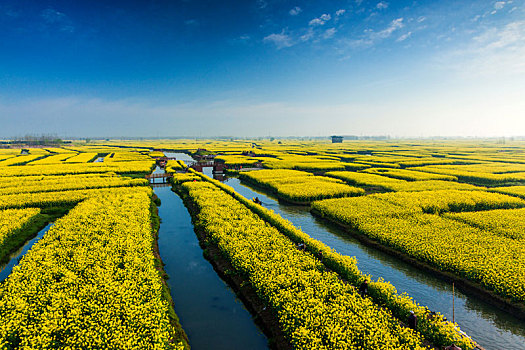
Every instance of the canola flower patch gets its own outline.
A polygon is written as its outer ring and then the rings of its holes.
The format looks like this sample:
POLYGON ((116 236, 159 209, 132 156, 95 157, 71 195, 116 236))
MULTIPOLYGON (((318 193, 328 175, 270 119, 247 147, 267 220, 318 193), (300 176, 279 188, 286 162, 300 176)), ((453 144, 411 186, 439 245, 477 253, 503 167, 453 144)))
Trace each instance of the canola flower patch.
POLYGON ((452 219, 419 212, 424 208, 421 201, 407 205, 406 200, 385 201, 384 196, 392 194, 382 194, 350 199, 336 199, 314 202, 311 207, 325 217, 350 226, 367 236, 417 259, 430 264, 441 270, 454 272, 463 277, 477 282, 501 295, 520 301, 525 301, 525 246, 520 241, 495 234, 452 219), (390 203, 390 206, 382 205, 381 201, 390 203))
MULTIPOLYGON (((6 159, 2 161, 0 161, 0 167, 5 167, 24 164, 28 162, 34 161, 41 158, 45 156, 46 155, 39 154, 35 154, 37 155, 20 155, 15 157, 11 157, 6 159)), ((3 171, 5 169, 2 169, 2 173, 3 171)))
POLYGON ((373 195, 383 200, 409 208, 414 209, 420 209, 426 213, 459 212, 498 209, 508 209, 525 207, 525 201, 521 199, 497 193, 482 191, 437 190, 435 191, 405 192, 375 194, 373 195))
POLYGON ((162 282, 154 264, 155 260, 152 252, 153 236, 150 218, 150 198, 147 192, 136 190, 125 193, 104 192, 83 202, 58 221, 30 250, 0 287, 0 348, 68 348, 83 349, 106 348, 159 349, 182 348, 182 341, 169 321, 167 301, 162 298, 162 282))
POLYGON ((448 175, 434 174, 416 171, 400 169, 378 168, 372 168, 363 171, 368 173, 382 175, 389 177, 394 178, 411 181, 437 180, 453 181, 457 181, 457 177, 452 176, 448 175))
MULTIPOLYGON (((392 178, 376 174, 361 172, 329 172, 324 175, 343 180, 353 185, 365 187, 377 188, 384 191, 414 192, 423 191, 448 190, 483 190, 486 188, 469 184, 450 181, 435 180, 417 181, 409 181, 392 178)), ((400 171, 396 169, 395 171, 400 171)))
POLYGON ((488 171, 487 172, 463 170, 461 167, 452 168, 436 167, 429 166, 427 167, 412 168, 415 170, 425 172, 455 176, 462 181, 473 183, 477 183, 489 185, 494 185, 512 182, 525 182, 525 172, 520 172, 500 174, 495 174, 488 171))
POLYGON ((16 177, 9 187, 0 188, 0 198, 4 195, 24 193, 50 192, 63 191, 79 190, 99 188, 118 187, 145 186, 149 183, 146 179, 136 179, 117 177, 87 177, 85 178, 76 176, 72 178, 65 174, 61 179, 50 181, 46 178, 36 182, 28 183, 23 186, 16 182, 16 177))
POLYGON ((66 163, 86 163, 91 162, 95 159, 96 159, 99 154, 100 153, 90 152, 84 152, 73 156, 69 158, 64 161, 66 163))
POLYGON ((222 162, 226 165, 231 166, 253 166, 257 163, 261 161, 259 160, 265 158, 258 158, 240 155, 220 155, 215 158, 216 161, 222 162))
POLYGON ((14 154, 10 154, 12 155, 6 154, 1 154, 0 152, 0 163, 1 161, 17 156, 14 154))
POLYGON ((356 160, 356 163, 367 165, 371 167, 388 168, 400 168, 400 165, 396 163, 378 162, 376 162, 368 160, 356 160))
POLYGON ((477 173, 486 173, 499 174, 512 173, 525 172, 525 164, 520 164, 493 162, 485 162, 487 161, 481 163, 464 165, 452 167, 448 166, 441 166, 435 168, 442 169, 460 170, 467 171, 477 173))
MULTIPOLYGON (((128 192, 130 192, 130 189, 126 187, 118 187, 109 189, 103 188, 51 192, 23 193, 0 196, 0 209, 17 208, 38 207, 42 208, 54 206, 60 206, 76 204, 90 197, 103 193, 113 193, 116 195, 128 192)), ((134 190, 139 189, 147 193, 151 192, 151 188, 144 186, 134 187, 134 190)))
POLYGON ((123 151, 117 151, 119 152, 114 152, 111 157, 105 158, 105 163, 106 161, 110 163, 115 162, 120 162, 141 161, 146 161, 151 160, 151 156, 150 158, 147 154, 144 154, 139 152, 123 151))
POLYGON ((168 160, 168 161, 165 168, 166 172, 172 173, 185 169, 186 166, 183 161, 177 160, 168 160))
POLYGON ((495 235, 462 223, 430 214, 421 214, 413 217, 399 218, 386 217, 379 223, 374 217, 359 224, 359 230, 368 236, 390 246, 394 247, 415 258, 432 264, 442 270, 454 272, 461 276, 479 283, 499 294, 521 302, 525 301, 525 246, 519 241, 495 235))
POLYGON ((180 184, 184 182, 191 181, 200 181, 201 179, 201 177, 191 172, 187 173, 174 173, 173 176, 173 182, 176 184, 180 184))
POLYGON ((386 201, 381 199, 374 195, 346 198, 340 198, 328 199, 320 201, 316 201, 311 204, 312 209, 317 211, 339 222, 356 228, 362 220, 370 217, 374 217, 380 221, 384 216, 401 217, 412 216, 422 213, 421 208, 415 207, 408 207, 386 201))
POLYGON ((0 188, 15 187, 19 186, 21 187, 40 183, 57 184, 61 184, 65 182, 90 181, 94 179, 101 179, 114 178, 118 176, 117 174, 112 172, 106 173, 100 173, 65 175, 52 175, 48 176, 42 175, 37 175, 14 177, 0 176, 0 188))
MULTIPOLYGON (((472 349, 476 345, 469 337, 461 333, 458 326, 446 321, 441 317, 428 317, 428 309, 418 304, 409 296, 405 293, 399 294, 393 285, 380 278, 376 281, 369 281, 369 295, 375 303, 387 308, 399 319, 406 320, 411 310, 419 317, 418 330, 428 340, 437 345, 448 345, 455 342, 464 349, 472 349)), ((358 268, 356 258, 342 255, 318 240, 312 238, 279 215, 247 199, 236 192, 230 187, 199 173, 189 171, 203 180, 211 183, 230 195, 244 205, 295 243, 304 243, 307 251, 318 256, 320 252, 323 256, 323 263, 333 271, 337 273, 356 288, 366 279, 370 280, 369 276, 364 275, 358 268)), ((381 201, 384 205, 389 205, 389 203, 381 201)), ((344 198, 349 201, 354 198, 344 198)))
POLYGON ((125 174, 130 173, 149 173, 153 169, 155 164, 151 159, 150 161, 142 161, 114 162, 110 164, 105 162, 101 163, 88 163, 58 164, 45 165, 0 167, 0 177, 17 176, 53 175, 77 174, 94 173, 99 173, 112 172, 125 174))
POLYGON ((5 257, 9 250, 10 244, 9 244, 13 237, 17 235, 25 228, 35 220, 40 213, 40 208, 28 208, 26 209, 14 209, 0 210, 0 260, 5 257))
POLYGON ((189 194, 192 201, 199 209, 196 225, 205 231, 211 239, 231 262, 235 270, 245 276, 263 300, 277 313, 281 328, 295 349, 351 349, 355 348, 380 349, 402 348, 409 349, 424 349, 421 336, 409 329, 402 327, 390 312, 376 307, 368 298, 361 298, 352 287, 341 282, 335 273, 326 270, 322 264, 310 254, 297 250, 292 242, 240 203, 210 183, 201 182, 185 182, 182 186, 189 194))
POLYGON ((340 171, 336 171, 334 172, 328 172, 324 174, 327 176, 337 178, 345 181, 353 185, 359 186, 376 187, 386 190, 394 191, 399 185, 404 183, 404 180, 394 179, 380 175, 360 172, 340 171))
POLYGON ((315 156, 283 154, 276 158, 269 158, 263 159, 263 166, 272 169, 292 169, 306 171, 323 172, 333 170, 345 170, 345 163, 340 161, 336 158, 332 159, 323 159, 315 156))
POLYGON ((61 147, 47 147, 43 149, 50 153, 56 154, 65 153, 69 153, 73 156, 76 152, 70 149, 61 147))
POLYGON ((503 187, 494 187, 489 189, 489 191, 491 191, 509 195, 525 198, 525 186, 507 186, 503 187))
POLYGON ((493 233, 497 235, 514 239, 521 240, 525 240, 525 208, 519 209, 502 209, 477 212, 453 213, 449 213, 445 215, 447 217, 493 233))
POLYGON ((396 185, 394 187, 396 191, 403 192, 435 191, 446 190, 453 190, 476 191, 481 191, 486 189, 485 187, 473 185, 465 183, 460 183, 451 181, 433 180, 428 180, 424 181, 410 181, 396 185))
POLYGON ((147 154, 151 157, 163 157, 165 156, 163 152, 159 151, 152 151, 147 154))
POLYGON ((73 157, 76 153, 63 153, 59 154, 54 154, 28 163, 25 165, 36 165, 55 164, 60 164, 69 158, 73 157))
POLYGON ((445 159, 427 158, 423 158, 425 159, 421 159, 407 160, 399 161, 398 163, 400 166, 409 167, 423 166, 432 165, 439 165, 458 164, 462 164, 466 163, 463 161, 452 159, 445 159))
POLYGON ((321 176, 314 176, 309 173, 291 170, 260 170, 240 174, 240 178, 254 183, 260 186, 265 187, 276 193, 277 196, 286 200, 298 202, 306 202, 326 198, 352 196, 364 194, 364 190, 350 186, 339 180, 321 176))

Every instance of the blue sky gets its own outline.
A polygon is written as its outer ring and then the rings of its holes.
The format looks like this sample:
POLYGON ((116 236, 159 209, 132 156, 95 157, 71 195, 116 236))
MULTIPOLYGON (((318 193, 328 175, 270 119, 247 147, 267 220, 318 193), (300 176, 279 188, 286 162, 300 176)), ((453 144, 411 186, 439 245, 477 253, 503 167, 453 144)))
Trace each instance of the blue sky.
POLYGON ((1 0, 0 10, 0 137, 10 137, 32 133, 55 133, 63 137, 112 136, 263 136, 353 134, 357 135, 426 136, 500 136, 525 135, 525 1, 298 1, 276 0, 212 1, 49 1, 1 0))

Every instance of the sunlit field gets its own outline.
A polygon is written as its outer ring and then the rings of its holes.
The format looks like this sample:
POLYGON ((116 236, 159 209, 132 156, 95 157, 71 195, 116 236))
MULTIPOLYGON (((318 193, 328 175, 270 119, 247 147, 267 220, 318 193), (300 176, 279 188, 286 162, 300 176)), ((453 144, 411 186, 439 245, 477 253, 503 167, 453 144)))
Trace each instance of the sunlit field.
POLYGON ((523 232, 525 203, 525 155, 522 142, 412 141, 348 141, 338 144, 315 141, 273 140, 202 140, 108 141, 74 142, 50 147, 0 148, 0 260, 4 263, 0 294, 0 343, 3 348, 191 348, 193 325, 179 319, 177 302, 172 290, 177 276, 167 276, 163 267, 169 258, 158 244, 160 224, 171 221, 170 216, 158 216, 156 186, 159 181, 173 191, 165 196, 182 198, 191 215, 194 229, 208 260, 240 296, 251 315, 261 315, 260 329, 276 348, 319 349, 422 349, 456 344, 467 350, 479 346, 476 337, 461 331, 462 325, 431 311, 408 294, 398 292, 387 276, 371 276, 354 256, 342 254, 267 207, 269 202, 253 200, 228 185, 230 177, 289 206, 303 208, 325 221, 340 226, 347 236, 356 237, 397 259, 408 260, 420 271, 464 286, 462 293, 482 294, 486 305, 506 305, 518 314, 525 309, 525 257, 523 232), (418 319, 416 327, 407 327, 411 311, 418 319), (367 291, 363 294, 363 281, 367 281, 367 291))

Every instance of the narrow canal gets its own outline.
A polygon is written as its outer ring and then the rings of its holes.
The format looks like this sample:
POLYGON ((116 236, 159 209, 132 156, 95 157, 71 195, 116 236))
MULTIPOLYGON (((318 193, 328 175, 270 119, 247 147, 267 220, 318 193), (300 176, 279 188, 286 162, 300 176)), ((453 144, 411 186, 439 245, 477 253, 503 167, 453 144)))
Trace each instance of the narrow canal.
MULTIPOLYGON (((356 256, 360 270, 371 275, 376 279, 382 277, 393 284, 399 292, 406 292, 420 304, 426 306, 431 310, 440 312, 452 321, 452 289, 451 285, 432 275, 385 253, 365 245, 350 236, 338 227, 311 215, 308 207, 279 203, 277 199, 260 190, 243 183, 237 178, 229 178, 224 182, 233 188, 240 194, 249 199, 258 196, 262 201, 264 207, 271 209, 293 223, 296 227, 300 227, 305 233, 335 249, 339 253, 350 256, 356 256)), ((455 320, 461 328, 487 350, 525 350, 525 322, 493 306, 489 303, 477 297, 464 294, 456 289, 455 300, 455 320)), ((209 176, 213 176, 211 168, 204 168, 204 173, 209 176)))
POLYGON ((18 264, 19 261, 40 238, 44 236, 44 235, 53 225, 53 223, 49 223, 48 225, 38 232, 38 234, 33 238, 29 240, 20 248, 15 252, 10 254, 9 260, 5 265, 0 265, 0 283, 3 282, 12 271, 14 267, 18 264))
MULTIPOLYGON (((171 191, 171 186, 161 186, 155 185, 153 189, 162 202, 158 212, 161 219, 158 243, 161 257, 165 265, 164 269, 169 276, 168 282, 174 302, 175 311, 179 317, 182 326, 188 336, 190 345, 194 350, 205 349, 267 349, 268 345, 266 337, 254 322, 251 315, 244 307, 242 303, 228 286, 217 274, 210 263, 204 258, 202 249, 194 232, 191 217, 179 196, 171 191)), ((174 156, 183 160, 180 156, 165 152, 167 156, 174 156)))

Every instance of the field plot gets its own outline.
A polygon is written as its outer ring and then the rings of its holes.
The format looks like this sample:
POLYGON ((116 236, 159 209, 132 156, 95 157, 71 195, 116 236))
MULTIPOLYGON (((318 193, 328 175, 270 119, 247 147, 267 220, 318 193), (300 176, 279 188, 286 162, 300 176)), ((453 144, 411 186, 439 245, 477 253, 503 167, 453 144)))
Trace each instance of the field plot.
POLYGON ((525 208, 515 209, 492 210, 477 212, 454 213, 446 214, 445 216, 468 224, 503 237, 506 237, 518 240, 525 240, 525 208))
POLYGON ((0 210, 0 261, 4 260, 9 252, 14 249, 21 239, 19 236, 23 236, 22 232, 33 222, 35 222, 41 211, 40 208, 28 208, 26 209, 16 209, 0 210))
POLYGON ((488 190, 496 192, 515 196, 523 198, 525 198, 525 186, 508 186, 504 187, 497 187, 491 188, 488 190))
POLYGON ((269 188, 276 193, 277 196, 283 199, 294 202, 308 202, 324 198, 351 196, 364 194, 364 190, 350 186, 339 180, 320 176, 315 176, 310 173, 300 171, 288 170, 262 170, 240 174, 240 178, 251 182, 263 187, 269 188))
POLYGON ((83 152, 85 153, 80 153, 69 158, 64 161, 67 163, 85 163, 90 162, 96 158, 99 154, 100 153, 87 152, 83 152))
POLYGON ((411 181, 434 180, 441 180, 456 181, 457 177, 446 175, 435 174, 431 174, 423 172, 408 170, 401 169, 375 168, 364 170, 364 172, 375 174, 383 175, 388 177, 411 181))
MULTIPOLYGON (((517 198, 506 196, 497 196, 493 193, 477 191, 433 191, 411 193, 407 192, 380 194, 357 198, 332 199, 313 203, 313 210, 325 217, 349 226, 370 237, 440 269, 451 271, 479 283, 506 297, 525 302, 525 249, 521 242, 490 232, 487 227, 480 229, 458 221, 436 215, 440 213, 524 207, 525 202, 517 198)), ((496 211, 478 212, 478 216, 495 214, 508 211, 496 211)), ((460 213, 457 218, 470 217, 474 213, 460 213)), ((499 216, 503 221, 513 216, 499 216)))
POLYGON ((9 176, 47 175, 85 174, 90 173, 97 173, 112 172, 124 174, 129 173, 149 173, 154 167, 154 160, 147 160, 145 161, 114 162, 110 164, 106 163, 82 163, 60 164, 25 166, 18 166, 0 167, 0 177, 9 176))
MULTIPOLYGON (((343 180, 353 185, 368 188, 374 188, 385 191, 421 191, 444 190, 483 190, 485 187, 476 186, 469 184, 450 181, 435 180, 417 181, 408 181, 367 172, 352 172, 345 171, 341 172, 327 172, 325 175, 343 180)), ((394 170, 398 172, 402 170, 394 170)))
MULTIPOLYGON (((334 273, 329 271, 312 255, 296 249, 292 242, 276 229, 270 226, 246 207, 212 184, 202 181, 182 183, 182 187, 188 194, 191 201, 198 207, 197 226, 208 234, 210 238, 228 258, 236 270, 247 278, 258 293, 278 315, 281 325, 293 347, 299 349, 322 348, 336 348, 340 349, 358 347, 380 349, 385 348, 423 348, 421 336, 405 328, 400 328, 391 312, 377 308, 370 300, 361 298, 353 287, 341 282, 334 273)), ((428 326, 435 332, 443 331, 442 337, 446 338, 446 326, 441 330, 437 324, 428 326)), ((464 339, 464 346, 469 348, 473 345, 464 339)))
POLYGON ((166 171, 169 172, 174 172, 182 170, 186 168, 186 166, 183 161, 179 160, 168 160, 168 161, 166 165, 166 171))
POLYGON ((418 167, 413 169, 419 171, 437 174, 456 176, 459 180, 476 184, 497 186, 498 184, 513 183, 517 182, 521 183, 525 182, 525 172, 497 173, 492 173, 490 168, 486 168, 484 172, 475 170, 471 171, 472 168, 463 168, 463 166, 450 167, 434 166, 428 166, 426 167, 418 167))
POLYGON ((143 179, 138 179, 116 176, 96 176, 87 177, 75 175, 64 175, 60 177, 49 176, 29 183, 20 181, 16 178, 10 182, 4 182, 0 181, 3 185, 0 189, 0 195, 24 193, 50 192, 88 189, 112 187, 137 186, 142 186, 147 185, 147 180, 143 179))
POLYGON ((5 167, 15 165, 20 165, 46 157, 43 155, 19 155, 14 157, 10 157, 2 161, 0 161, 0 167, 5 167))
POLYGON ((375 195, 380 199, 409 208, 427 213, 458 212, 497 209, 509 209, 525 207, 525 201, 521 199, 506 195, 496 193, 481 191, 435 190, 437 191, 404 192, 400 193, 388 193, 375 195))
POLYGON ((27 163, 27 165, 35 165, 54 164, 59 164, 72 157, 76 155, 76 153, 65 153, 61 154, 55 154, 27 163))
MULTIPOLYGON (((0 326, 0 347, 74 347, 128 344, 134 348, 186 348, 189 343, 170 304, 159 261, 155 256, 155 217, 151 210, 152 192, 143 176, 155 169, 155 158, 167 152, 187 152, 204 158, 206 165, 222 163, 225 168, 263 167, 268 169, 237 172, 240 179, 285 200, 277 204, 301 209, 309 217, 307 205, 311 203, 312 212, 336 223, 400 258, 416 262, 468 282, 513 306, 525 303, 524 198, 524 158, 518 148, 505 149, 505 156, 514 161, 506 164, 498 146, 487 147, 458 142, 446 144, 403 142, 350 142, 339 145, 307 141, 230 141, 101 141, 88 145, 23 150, 0 151, 0 224, 3 242, 9 242, 35 220, 52 211, 65 215, 30 249, 0 288, 0 317, 8 321, 0 326), (92 163, 98 157, 104 157, 104 162, 92 163)), ((465 349, 473 349, 473 341, 459 332, 459 327, 439 317, 429 317, 428 309, 377 275, 375 280, 359 269, 355 257, 343 255, 321 242, 314 239, 274 212, 239 195, 230 187, 191 170, 177 173, 187 167, 181 160, 169 160, 165 171, 173 173, 173 187, 182 194, 194 217, 195 228, 206 235, 205 244, 213 244, 231 264, 233 271, 275 316, 280 330, 294 349, 326 348, 423 349, 429 344, 445 346, 455 342, 465 349), (415 332, 404 326, 412 309, 420 320, 415 332), (365 299, 356 292, 365 279, 370 283, 365 299)))
POLYGON ((132 191, 127 194, 101 194, 81 203, 65 217, 57 221, 54 226, 31 250, 0 287, 0 315, 3 321, 0 327, 0 343, 8 347, 13 346, 44 348, 52 346, 93 347, 121 347, 124 343, 134 348, 163 349, 175 339, 176 331, 169 322, 167 303, 161 298, 162 288, 161 280, 154 266, 154 257, 151 250, 153 238, 150 222, 150 199, 147 191, 132 191), (18 308, 20 304, 26 305, 22 310, 18 308))
MULTIPOLYGON (((160 264, 153 252, 156 231, 152 209, 152 192, 145 179, 119 176, 115 172, 128 173, 135 176, 151 170, 154 160, 124 161, 111 166, 95 166, 91 164, 68 164, 62 161, 77 154, 53 149, 55 154, 42 159, 51 164, 15 166, 4 166, 0 172, 0 208, 21 208, 0 210, 0 258, 22 245, 28 234, 27 228, 33 222, 49 216, 39 214, 45 211, 52 213, 68 213, 56 221, 54 225, 29 251, 0 286, 0 348, 47 348, 62 347, 85 348, 120 348, 124 346, 145 349, 187 349, 187 339, 169 302, 167 291, 158 268, 160 264), (25 305, 22 311, 18 305, 25 305)), ((99 153, 80 153, 86 155, 84 161, 91 159, 99 153)), ((144 154, 139 154, 134 159, 144 159, 144 154)), ((43 157, 35 155, 17 157, 43 157)), ((125 159, 132 157, 126 152, 125 159)))

